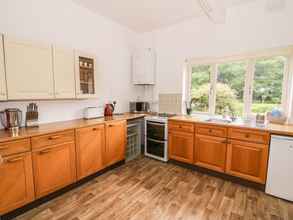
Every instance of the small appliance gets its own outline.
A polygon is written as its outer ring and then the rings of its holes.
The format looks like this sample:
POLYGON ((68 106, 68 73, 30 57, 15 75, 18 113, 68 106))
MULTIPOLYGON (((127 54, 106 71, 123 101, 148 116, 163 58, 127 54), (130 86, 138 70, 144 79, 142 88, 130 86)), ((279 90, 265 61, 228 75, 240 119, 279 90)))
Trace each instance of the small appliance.
POLYGON ((85 119, 92 119, 96 118, 103 117, 103 107, 88 107, 86 108, 85 108, 83 112, 84 118, 85 119))
POLYGON ((150 103, 148 102, 130 102, 129 104, 130 112, 149 112, 150 110, 150 103))
POLYGON ((116 101, 112 102, 114 103, 110 103, 105 105, 104 114, 105 117, 113 116, 113 113, 115 109, 116 101))
POLYGON ((1 123, 5 129, 16 130, 20 127, 21 127, 22 121, 22 111, 16 108, 9 108, 2 111, 1 110, 0 115, 1 123))

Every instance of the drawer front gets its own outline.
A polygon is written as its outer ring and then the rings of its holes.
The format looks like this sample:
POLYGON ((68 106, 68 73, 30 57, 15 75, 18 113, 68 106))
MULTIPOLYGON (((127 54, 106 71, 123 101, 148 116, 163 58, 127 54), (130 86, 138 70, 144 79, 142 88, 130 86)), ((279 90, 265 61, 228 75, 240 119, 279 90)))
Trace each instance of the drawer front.
POLYGON ((0 155, 2 156, 6 156, 14 154, 19 153, 27 152, 31 150, 30 139, 26 138, 28 139, 16 140, 18 141, 5 142, 0 144, 0 155))
POLYGON ((194 126, 192 123, 176 122, 172 122, 174 121, 170 122, 169 121, 168 126, 169 130, 185 132, 189 132, 193 133, 194 131, 194 126))
POLYGON ((267 132, 258 131, 246 129, 229 128, 229 138, 245 141, 257 143, 268 144, 269 142, 269 133, 267 132))
POLYGON ((74 130, 70 130, 68 131, 53 133, 46 135, 39 136, 35 137, 32 137, 31 142, 32 140, 32 149, 37 149, 48 146, 62 143, 75 141, 74 140, 74 130))
POLYGON ((196 128, 196 133, 201 135, 205 135, 221 137, 226 137, 227 135, 227 128, 225 127, 216 126, 206 125, 197 125, 196 128))

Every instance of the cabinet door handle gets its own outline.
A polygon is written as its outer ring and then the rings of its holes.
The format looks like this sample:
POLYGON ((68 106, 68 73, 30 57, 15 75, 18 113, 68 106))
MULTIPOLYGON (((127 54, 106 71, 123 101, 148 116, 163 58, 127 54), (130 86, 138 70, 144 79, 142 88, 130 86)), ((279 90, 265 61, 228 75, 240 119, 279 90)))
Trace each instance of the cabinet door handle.
POLYGON ((55 140, 61 137, 57 135, 55 136, 51 136, 47 139, 51 140, 55 140))
POLYGON ((96 128, 92 128, 93 131, 96 131, 98 129, 96 128))
POLYGON ((229 143, 225 140, 221 142, 224 144, 225 144, 229 143))
POLYGON ((18 161, 23 160, 23 157, 15 157, 17 158, 6 159, 6 162, 9 163, 13 163, 18 161))
POLYGON ((46 149, 41 151, 40 150, 39 154, 46 154, 51 152, 53 150, 51 149, 46 149))
POLYGON ((212 133, 212 129, 209 129, 209 133, 212 133))
POLYGON ((4 150, 8 148, 8 146, 0 146, 0 150, 4 150))

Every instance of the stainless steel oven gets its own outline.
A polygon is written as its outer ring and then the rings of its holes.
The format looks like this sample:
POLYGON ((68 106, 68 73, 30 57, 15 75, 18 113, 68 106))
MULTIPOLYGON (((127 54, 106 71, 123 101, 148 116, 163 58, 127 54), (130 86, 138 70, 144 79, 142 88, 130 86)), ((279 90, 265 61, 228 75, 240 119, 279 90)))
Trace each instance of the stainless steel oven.
POLYGON ((145 155, 159 160, 166 161, 168 160, 168 150, 167 152, 168 147, 168 143, 167 122, 167 118, 155 117, 146 117, 145 124, 145 155))

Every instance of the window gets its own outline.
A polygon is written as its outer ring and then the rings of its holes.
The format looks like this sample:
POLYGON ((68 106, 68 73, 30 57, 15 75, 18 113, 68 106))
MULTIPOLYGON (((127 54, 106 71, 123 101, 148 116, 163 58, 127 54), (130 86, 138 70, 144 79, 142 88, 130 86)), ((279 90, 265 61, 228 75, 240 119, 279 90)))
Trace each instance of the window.
POLYGON ((270 111, 274 108, 287 108, 286 96, 287 94, 287 86, 283 86, 288 77, 287 65, 288 61, 288 56, 255 57, 249 56, 249 58, 234 59, 220 59, 217 61, 205 62, 209 64, 200 64, 192 65, 191 72, 191 97, 194 101, 192 107, 193 112, 204 112, 213 114, 222 115, 228 108, 231 114, 241 117, 258 113, 264 113, 270 111))
POLYGON ((217 81, 216 90, 216 106, 215 113, 221 115, 224 111, 227 105, 229 109, 235 116, 242 116, 244 108, 244 102, 243 98, 244 94, 244 88, 246 68, 247 68, 246 62, 236 62, 232 63, 227 63, 218 65, 217 81))
POLYGON ((194 100, 195 100, 192 107, 194 111, 201 112, 208 112, 209 110, 209 96, 210 86, 211 70, 211 66, 209 65, 199 65, 192 68, 192 88, 191 95, 194 100))
POLYGON ((270 111, 274 108, 281 107, 282 95, 282 87, 284 76, 284 71, 286 62, 286 58, 282 57, 275 57, 273 58, 260 59, 256 60, 255 66, 253 86, 253 90, 252 113, 264 113, 270 111))

